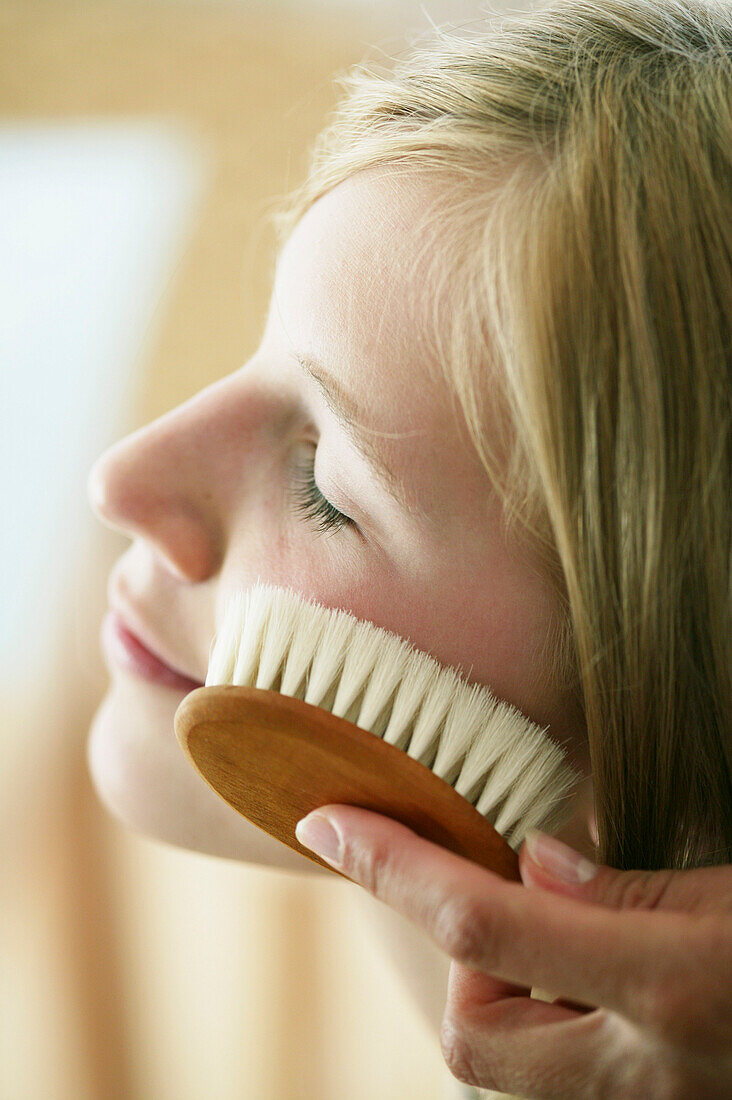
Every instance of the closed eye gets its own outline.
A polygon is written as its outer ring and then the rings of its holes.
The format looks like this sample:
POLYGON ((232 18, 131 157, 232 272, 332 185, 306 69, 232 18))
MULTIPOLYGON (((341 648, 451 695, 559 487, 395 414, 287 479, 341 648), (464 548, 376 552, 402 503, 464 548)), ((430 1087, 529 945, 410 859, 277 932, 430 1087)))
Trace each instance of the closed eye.
POLYGON ((353 520, 341 512, 322 495, 315 481, 315 465, 313 452, 313 460, 296 465, 293 480, 293 494, 298 510, 321 531, 325 532, 339 530, 348 525, 355 525, 353 520))

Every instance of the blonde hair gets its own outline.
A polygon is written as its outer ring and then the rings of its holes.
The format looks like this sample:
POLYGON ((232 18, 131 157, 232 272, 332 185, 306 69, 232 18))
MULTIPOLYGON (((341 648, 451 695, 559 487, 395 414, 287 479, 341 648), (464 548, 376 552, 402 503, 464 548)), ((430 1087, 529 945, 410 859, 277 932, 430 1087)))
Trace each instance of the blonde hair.
POLYGON ((576 685, 590 746, 601 859, 617 867, 674 867, 730 861, 732 843, 732 8, 726 3, 698 0, 559 0, 468 34, 440 32, 387 72, 364 64, 344 78, 346 97, 315 147, 311 172, 279 217, 283 234, 319 196, 355 172, 374 167, 444 181, 429 242, 451 297, 435 307, 436 347, 486 471, 505 502, 507 522, 518 525, 535 550, 562 608, 550 654, 554 676, 576 685), (499 394, 511 427, 508 461, 501 462, 485 409, 499 394))

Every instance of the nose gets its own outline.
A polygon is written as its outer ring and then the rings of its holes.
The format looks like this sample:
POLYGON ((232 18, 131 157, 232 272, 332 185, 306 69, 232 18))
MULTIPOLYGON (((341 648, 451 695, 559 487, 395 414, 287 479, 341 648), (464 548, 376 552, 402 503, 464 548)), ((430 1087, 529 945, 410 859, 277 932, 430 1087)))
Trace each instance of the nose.
POLYGON ((212 576, 220 567, 221 532, 214 491, 215 473, 212 467, 215 440, 213 419, 215 407, 209 396, 210 388, 192 399, 108 448, 95 463, 88 476, 87 491, 92 510, 106 525, 130 537, 140 536, 152 543, 171 571, 182 581, 201 582, 212 576))

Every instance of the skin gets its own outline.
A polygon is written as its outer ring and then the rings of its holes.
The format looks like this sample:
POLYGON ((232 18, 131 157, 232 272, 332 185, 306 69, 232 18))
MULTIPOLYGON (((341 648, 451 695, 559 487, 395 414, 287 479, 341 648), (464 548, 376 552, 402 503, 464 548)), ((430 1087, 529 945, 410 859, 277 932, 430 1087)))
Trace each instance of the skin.
MULTIPOLYGON (((178 669, 204 682, 211 640, 231 592, 260 579, 290 586, 327 606, 338 606, 395 632, 447 664, 460 666, 569 746, 574 765, 587 773, 584 729, 572 701, 550 684, 538 654, 557 610, 535 564, 503 536, 500 508, 432 358, 429 335, 432 300, 424 271, 413 262, 421 239, 420 216, 431 196, 427 185, 403 184, 388 173, 371 171, 354 176, 320 199, 298 223, 279 259, 269 314, 260 346, 249 363, 104 452, 89 475, 89 501, 101 521, 133 539, 109 577, 109 599, 146 628, 148 641, 178 669), (375 449, 404 487, 405 504, 381 485, 312 380, 298 364, 295 352, 320 360, 357 404, 375 449), (314 479, 323 495, 355 523, 325 534, 292 503, 293 470, 317 448, 314 479)), ((307 873, 328 873, 250 825, 215 795, 189 766, 174 737, 173 718, 184 692, 138 678, 109 661, 110 687, 90 729, 89 766, 100 799, 126 826, 179 846, 239 860, 307 873)), ((415 996, 437 1029, 442 1016, 447 961, 422 933, 364 895, 367 909, 407 975, 415 996)), ((591 852, 585 801, 581 797, 568 836, 591 852)))
MULTIPOLYGON (((322 843, 309 845, 373 895, 425 932, 451 963, 440 1039, 443 1055, 454 1077, 469 1084, 540 1100, 575 1100, 657 1098, 661 1100, 727 1100, 732 1094, 732 867, 726 866, 685 871, 623 872, 591 865, 583 856, 539 832, 528 836, 520 854, 521 885, 511 883, 427 841, 395 821, 351 806, 322 807, 303 821, 330 821, 336 850, 323 849, 322 843), (554 997, 537 1000, 529 996, 532 986, 554 991, 554 997)), ((296 832, 301 843, 308 844, 300 822, 296 832)))

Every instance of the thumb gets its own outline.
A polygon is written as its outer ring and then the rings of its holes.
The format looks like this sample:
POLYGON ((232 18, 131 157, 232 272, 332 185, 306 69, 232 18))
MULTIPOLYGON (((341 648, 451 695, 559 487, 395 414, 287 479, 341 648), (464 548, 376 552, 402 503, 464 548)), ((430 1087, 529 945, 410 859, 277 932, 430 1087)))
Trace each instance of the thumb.
POLYGON ((620 871, 594 863, 555 838, 534 830, 529 830, 520 853, 519 864, 522 881, 526 887, 545 890, 615 909, 659 909, 689 912, 719 911, 720 905, 727 907, 732 889, 732 868, 724 866, 680 871, 669 870, 651 871, 620 871))

